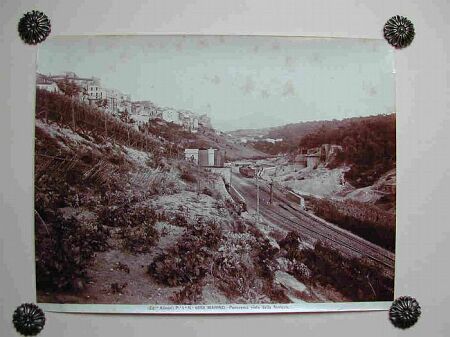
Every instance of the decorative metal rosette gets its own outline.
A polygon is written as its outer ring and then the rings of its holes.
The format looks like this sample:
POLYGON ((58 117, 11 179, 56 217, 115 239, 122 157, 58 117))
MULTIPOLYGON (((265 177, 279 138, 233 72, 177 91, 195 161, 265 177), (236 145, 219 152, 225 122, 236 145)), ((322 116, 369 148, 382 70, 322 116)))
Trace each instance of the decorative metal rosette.
POLYGON ((403 296, 396 299, 393 303, 389 311, 389 318, 393 325, 398 328, 405 329, 410 327, 414 325, 417 321, 421 314, 421 308, 417 300, 411 297, 407 296, 403 296))
POLYGON ((26 303, 21 305, 17 308, 13 314, 13 323, 17 331, 21 334, 25 336, 32 336, 36 335, 41 332, 45 324, 45 315, 43 311, 36 305, 32 303, 26 303))
POLYGON ((388 43, 397 48, 402 48, 406 47, 411 44, 414 38, 415 34, 414 26, 410 20, 404 17, 397 15, 392 17, 388 20, 384 26, 384 36, 388 43))
POLYGON ((47 38, 51 31, 51 26, 49 18, 43 13, 39 11, 34 10, 26 13, 20 20, 18 26, 19 35, 25 43, 34 45, 43 41, 47 38))

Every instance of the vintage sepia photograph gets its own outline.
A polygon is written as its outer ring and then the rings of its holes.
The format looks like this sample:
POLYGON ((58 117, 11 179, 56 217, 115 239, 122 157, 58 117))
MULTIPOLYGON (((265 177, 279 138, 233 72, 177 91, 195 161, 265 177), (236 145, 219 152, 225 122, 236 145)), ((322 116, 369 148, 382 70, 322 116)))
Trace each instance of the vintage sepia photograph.
POLYGON ((38 303, 70 304, 187 305, 220 305, 352 303, 393 301, 394 295, 395 236, 396 228, 396 119, 393 53, 384 40, 367 39, 258 36, 70 36, 50 38, 39 47, 36 78, 34 196, 36 288, 38 303))

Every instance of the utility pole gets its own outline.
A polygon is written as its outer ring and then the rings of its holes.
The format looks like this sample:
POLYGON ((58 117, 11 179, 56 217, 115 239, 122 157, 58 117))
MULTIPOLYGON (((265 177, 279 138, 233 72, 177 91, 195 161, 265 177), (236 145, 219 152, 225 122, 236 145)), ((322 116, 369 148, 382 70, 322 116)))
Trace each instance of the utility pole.
POLYGON ((258 225, 259 221, 259 213, 260 203, 259 188, 259 184, 258 175, 256 175, 257 194, 257 201, 256 218, 256 222, 258 225))
POLYGON ((200 178, 200 162, 198 158, 197 163, 197 195, 200 195, 200 181, 199 176, 200 178))
POLYGON ((260 219, 260 193, 259 182, 259 178, 261 173, 261 169, 259 167, 256 172, 255 179, 256 177, 257 195, 257 201, 256 218, 256 224, 258 224, 260 219))
POLYGON ((270 197, 269 201, 272 206, 273 202, 273 177, 270 183, 270 197))

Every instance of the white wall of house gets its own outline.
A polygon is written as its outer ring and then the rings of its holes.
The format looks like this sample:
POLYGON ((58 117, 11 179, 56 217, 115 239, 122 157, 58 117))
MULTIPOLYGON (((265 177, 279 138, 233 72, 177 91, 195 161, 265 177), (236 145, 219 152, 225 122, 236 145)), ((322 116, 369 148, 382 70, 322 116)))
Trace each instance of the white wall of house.
POLYGON ((209 150, 208 148, 208 164, 209 166, 213 166, 216 164, 214 163, 215 153, 216 149, 214 149, 210 148, 209 150))
POLYGON ((52 82, 53 83, 45 84, 37 84, 37 88, 48 91, 49 92, 57 93, 61 93, 61 91, 56 83, 52 82))
POLYGON ((180 123, 180 120, 178 111, 170 109, 167 109, 162 111, 162 119, 166 120, 164 121, 172 122, 178 124, 180 123))

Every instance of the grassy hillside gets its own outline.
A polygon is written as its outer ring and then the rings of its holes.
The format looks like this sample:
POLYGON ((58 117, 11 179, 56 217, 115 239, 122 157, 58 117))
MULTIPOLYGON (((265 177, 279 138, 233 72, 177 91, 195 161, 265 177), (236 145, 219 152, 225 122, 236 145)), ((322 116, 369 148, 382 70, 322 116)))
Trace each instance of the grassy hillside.
MULTIPOLYGON (((39 302, 74 303, 127 303, 132 304, 155 303, 173 304, 216 303, 283 303, 295 300, 322 301, 327 298, 338 301, 392 298, 392 279, 387 280, 382 271, 360 259, 349 259, 329 247, 325 249, 317 242, 312 250, 302 239, 292 243, 286 232, 268 223, 258 224, 231 199, 221 177, 180 159, 184 146, 200 141, 228 144, 228 139, 214 139, 212 133, 188 134, 179 127, 163 122, 158 122, 140 130, 96 108, 81 104, 63 95, 37 91, 36 103, 35 146, 35 219, 36 275, 39 302), (370 278, 356 278, 351 281, 353 292, 346 288, 350 269, 370 274, 370 278), (286 275, 306 283, 306 290, 289 289, 292 279, 286 279, 286 275), (280 239, 291 242, 287 248, 276 242, 280 239), (349 267, 342 274, 339 267, 344 264, 349 267), (377 284, 373 292, 368 284, 377 284), (317 267, 316 259, 324 268, 317 267)), ((248 154, 258 154, 250 149, 248 154)))
POLYGON ((65 96, 38 91, 36 105, 35 150, 35 216, 36 272, 38 297, 41 302, 108 303, 157 303, 198 303, 204 301, 211 303, 274 302, 278 303, 289 301, 273 278, 273 270, 262 273, 266 261, 261 260, 262 249, 267 248, 266 237, 251 227, 251 223, 240 215, 240 208, 230 197, 220 176, 194 166, 177 157, 185 143, 198 138, 172 125, 160 123, 156 129, 137 130, 97 109, 76 102, 65 96), (246 281, 240 282, 243 275, 246 281))

